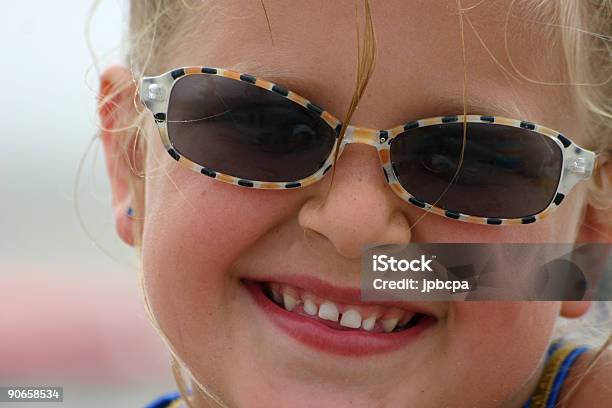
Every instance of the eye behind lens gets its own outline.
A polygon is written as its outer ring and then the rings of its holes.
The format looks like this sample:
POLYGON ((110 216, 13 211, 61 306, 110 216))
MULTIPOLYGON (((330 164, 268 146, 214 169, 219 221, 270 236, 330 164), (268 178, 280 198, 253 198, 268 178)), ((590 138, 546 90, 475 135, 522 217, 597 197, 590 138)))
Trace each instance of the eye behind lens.
POLYGON ((170 142, 179 153, 195 163, 221 173, 248 180, 271 182, 288 182, 300 180, 316 173, 329 156, 336 140, 335 131, 317 113, 298 104, 282 95, 246 82, 215 75, 196 75, 181 77, 173 86, 169 100, 167 125, 170 142))
POLYGON ((553 139, 531 130, 496 124, 470 122, 467 126, 467 134, 464 146, 462 123, 450 123, 414 128, 395 137, 390 147, 390 158, 395 175, 403 188, 420 201, 432 204, 437 201, 436 206, 450 211, 487 218, 521 218, 537 214, 549 206, 557 189, 562 167, 562 151, 553 139))

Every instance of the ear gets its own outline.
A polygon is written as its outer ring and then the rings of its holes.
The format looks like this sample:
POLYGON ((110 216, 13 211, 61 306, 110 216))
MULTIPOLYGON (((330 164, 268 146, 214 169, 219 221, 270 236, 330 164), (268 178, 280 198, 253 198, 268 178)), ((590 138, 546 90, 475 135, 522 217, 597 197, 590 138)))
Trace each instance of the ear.
POLYGON ((593 243, 597 242, 612 243, 612 152, 605 152, 600 154, 597 160, 596 165, 593 171, 591 188, 588 192, 587 202, 582 223, 578 232, 577 243, 593 243))
POLYGON ((136 133, 136 129, 131 126, 138 115, 133 102, 136 89, 133 83, 131 74, 125 67, 113 66, 106 69, 100 77, 99 106, 98 110, 101 126, 101 136, 112 195, 112 205, 116 227, 119 236, 126 244, 133 246, 135 242, 133 232, 133 218, 143 216, 134 212, 135 204, 130 188, 130 178, 135 178, 130 160, 130 146, 133 146, 136 133))
POLYGON ((583 316, 587 312, 591 305, 591 301, 562 301, 561 306, 560 315, 567 318, 577 318, 583 316))
MULTIPOLYGON (((593 173, 593 186, 592 190, 588 191, 589 196, 587 202, 582 222, 579 228, 576 243, 595 243, 599 242, 612 243, 612 161, 609 153, 604 151, 598 159, 596 166, 593 173)), ((562 304, 560 314, 565 317, 570 318, 580 317, 587 312, 591 305, 591 301, 564 301, 562 304)))

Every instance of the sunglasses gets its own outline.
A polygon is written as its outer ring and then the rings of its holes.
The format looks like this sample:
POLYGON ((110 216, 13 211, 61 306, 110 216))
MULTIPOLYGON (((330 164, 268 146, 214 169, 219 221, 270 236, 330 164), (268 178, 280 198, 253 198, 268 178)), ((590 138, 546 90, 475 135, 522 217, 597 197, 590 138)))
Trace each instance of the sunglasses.
POLYGON ((269 189, 288 189, 304 187, 322 179, 332 166, 337 148, 340 154, 349 143, 363 143, 376 147, 385 178, 393 191, 402 199, 425 210, 456 220, 490 225, 527 224, 543 218, 557 207, 575 184, 590 177, 596 158, 595 153, 580 147, 559 132, 530 122, 486 115, 460 115, 435 117, 411 121, 384 131, 347 125, 344 136, 340 138, 341 122, 331 114, 307 99, 279 85, 248 74, 212 67, 186 67, 172 70, 159 76, 143 78, 140 87, 141 100, 153 115, 163 143, 170 156, 183 165, 214 179, 248 188, 269 189))

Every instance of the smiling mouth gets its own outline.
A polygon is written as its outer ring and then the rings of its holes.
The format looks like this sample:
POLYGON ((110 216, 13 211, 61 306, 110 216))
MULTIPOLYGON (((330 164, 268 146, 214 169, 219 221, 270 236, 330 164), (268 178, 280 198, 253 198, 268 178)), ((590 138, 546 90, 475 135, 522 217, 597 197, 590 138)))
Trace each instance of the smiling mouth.
POLYGON ((406 331, 426 321, 431 321, 433 317, 426 314, 407 310, 397 307, 387 307, 382 305, 356 304, 348 304, 336 302, 320 297, 305 289, 291 285, 272 282, 258 282, 257 284, 267 299, 284 310, 317 322, 335 330, 379 334, 388 334, 406 331))
MULTIPOLYGON (((254 301, 256 316, 264 317, 283 333, 312 349, 329 354, 352 358, 358 358, 386 353, 403 349, 411 344, 420 343, 424 337, 435 335, 436 331, 432 329, 438 325, 438 315, 426 305, 409 302, 385 302, 377 303, 361 301, 361 290, 355 287, 334 285, 314 277, 302 275, 284 275, 281 281, 276 281, 274 277, 261 277, 257 280, 241 279, 242 284, 254 301)), ((277 341, 275 333, 273 341, 277 341)))

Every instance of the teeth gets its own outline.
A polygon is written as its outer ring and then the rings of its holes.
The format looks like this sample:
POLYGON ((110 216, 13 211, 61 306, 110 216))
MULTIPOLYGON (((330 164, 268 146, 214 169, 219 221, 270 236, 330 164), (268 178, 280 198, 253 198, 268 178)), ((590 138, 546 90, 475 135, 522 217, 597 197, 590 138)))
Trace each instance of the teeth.
POLYGON ((284 294, 283 292, 283 300, 284 306, 286 310, 291 311, 296 307, 297 301, 293 296, 285 292, 284 294))
POLYGON ((340 321, 340 325, 345 327, 354 328, 360 328, 362 319, 360 314, 356 310, 350 309, 343 313, 340 321))
POLYGON ((363 320, 361 326, 364 330, 369 331, 373 330, 376 320, 376 316, 371 316, 368 318, 363 320))
POLYGON ((386 334, 397 330, 404 329, 415 314, 395 307, 389 308, 378 306, 370 308, 366 307, 337 304, 331 301, 322 299, 309 292, 286 285, 270 283, 267 287, 267 294, 278 304, 282 306, 288 311, 310 316, 338 323, 343 327, 363 330, 369 332, 378 332, 382 329, 386 334), (363 318, 361 313, 367 314, 368 318, 363 318), (380 320, 379 326, 376 321, 380 320))
POLYGON ((283 299, 282 295, 278 292, 274 290, 272 290, 272 296, 275 302, 279 304, 283 304, 283 299))
POLYGON ((333 302, 326 301, 320 305, 318 315, 319 318, 331 321, 338 321, 339 314, 337 306, 333 302))
POLYGON ((382 320, 383 327, 384 331, 388 333, 394 330, 395 327, 398 321, 398 318, 388 318, 390 319, 386 319, 382 320))
POLYGON ((310 299, 306 299, 303 306, 305 313, 312 316, 316 316, 318 312, 318 308, 316 304, 311 300, 310 299))

